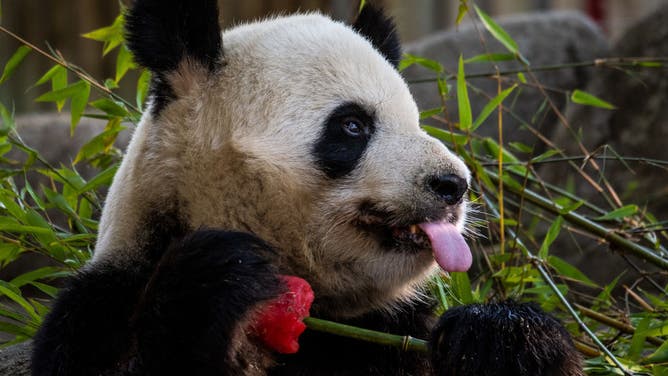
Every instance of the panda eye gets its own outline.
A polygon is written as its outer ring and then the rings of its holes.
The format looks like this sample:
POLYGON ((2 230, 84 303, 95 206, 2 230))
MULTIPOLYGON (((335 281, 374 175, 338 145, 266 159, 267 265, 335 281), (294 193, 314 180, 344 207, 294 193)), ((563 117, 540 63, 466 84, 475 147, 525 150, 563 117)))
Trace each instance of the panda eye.
POLYGON ((341 124, 342 128, 347 135, 351 137, 360 137, 364 135, 368 134, 368 127, 366 127, 362 121, 357 118, 353 117, 344 118, 341 124))

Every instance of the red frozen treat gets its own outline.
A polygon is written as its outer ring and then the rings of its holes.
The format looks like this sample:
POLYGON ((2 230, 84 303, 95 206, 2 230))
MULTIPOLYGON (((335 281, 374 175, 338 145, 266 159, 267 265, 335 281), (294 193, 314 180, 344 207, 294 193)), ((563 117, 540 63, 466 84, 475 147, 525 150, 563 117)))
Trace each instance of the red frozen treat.
POLYGON ((257 315, 252 326, 253 331, 268 347, 282 354, 296 353, 299 348, 298 339, 307 326, 302 322, 303 318, 308 317, 310 308, 314 298, 314 293, 307 281, 295 276, 281 276, 287 290, 276 299, 268 303, 257 315))

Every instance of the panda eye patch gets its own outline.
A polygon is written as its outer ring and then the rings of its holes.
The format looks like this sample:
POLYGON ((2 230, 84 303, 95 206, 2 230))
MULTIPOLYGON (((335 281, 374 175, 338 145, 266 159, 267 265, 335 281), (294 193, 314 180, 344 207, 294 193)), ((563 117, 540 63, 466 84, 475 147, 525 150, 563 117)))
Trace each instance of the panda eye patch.
POLYGON ((344 103, 333 110, 325 120, 322 132, 313 147, 313 154, 319 168, 330 178, 340 178, 350 173, 355 168, 362 157, 375 130, 373 117, 361 106, 355 103, 344 103))

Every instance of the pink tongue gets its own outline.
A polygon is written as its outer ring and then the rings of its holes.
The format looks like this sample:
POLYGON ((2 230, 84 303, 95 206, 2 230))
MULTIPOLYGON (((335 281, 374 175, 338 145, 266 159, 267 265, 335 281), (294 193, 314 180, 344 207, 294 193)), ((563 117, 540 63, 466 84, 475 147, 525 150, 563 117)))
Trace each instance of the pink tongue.
POLYGON ((453 224, 446 222, 433 222, 431 223, 422 223, 419 226, 427 235, 430 240, 435 260, 443 270, 455 272, 460 271, 466 271, 470 268, 472 261, 472 256, 469 248, 460 232, 453 224))

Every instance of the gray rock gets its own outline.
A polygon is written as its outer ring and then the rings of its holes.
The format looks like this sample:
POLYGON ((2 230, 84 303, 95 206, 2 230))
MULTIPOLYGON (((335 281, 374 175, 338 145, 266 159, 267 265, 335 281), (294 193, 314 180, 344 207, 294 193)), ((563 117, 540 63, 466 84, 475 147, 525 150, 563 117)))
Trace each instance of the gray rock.
MULTIPOLYGON (((532 68, 536 68, 566 63, 589 61, 608 55, 609 46, 601 31, 590 19, 578 12, 565 11, 517 15, 503 18, 497 22, 516 40, 522 54, 530 61, 532 68)), ((479 31, 469 24, 457 30, 444 31, 407 45, 406 52, 441 62, 449 73, 456 73, 459 55, 463 54, 465 59, 487 52, 494 53, 508 53, 505 48, 480 26, 479 31), (480 32, 484 34, 485 46, 481 45, 480 32)), ((505 102, 507 106, 511 105, 516 117, 506 114, 503 120, 505 140, 519 141, 532 145, 535 139, 530 133, 520 128, 523 122, 532 124, 549 136, 555 117, 550 111, 547 116, 538 116, 532 121, 544 100, 544 96, 535 87, 523 86, 519 97, 513 100, 509 97, 505 102)), ((593 68, 565 68, 534 73, 536 77, 546 88, 553 89, 548 92, 558 109, 564 107, 566 96, 562 91, 585 87, 593 73, 593 68)), ((469 92, 474 118, 497 91, 497 82, 489 78, 477 78, 468 81, 488 96, 476 94, 469 87, 469 92)), ((410 87, 421 110, 442 106, 435 82, 411 83, 410 87)), ((433 73, 422 67, 412 67, 403 72, 409 82, 428 77, 434 77, 433 73)), ((466 65, 466 74, 494 73, 493 66, 487 62, 466 65)), ((497 136, 496 116, 490 116, 479 130, 482 135, 497 136)), ((522 64, 516 61, 498 63, 501 71, 523 69, 522 64)), ((457 101, 453 98, 446 103, 451 120, 457 121, 457 101)), ((509 75, 509 79, 517 80, 515 75, 509 75)), ((452 94, 456 91, 452 81, 452 94)), ((433 122, 424 121, 429 124, 438 125, 433 122)), ((527 81, 533 82, 527 74, 527 81)))
MULTIPOLYGON (((651 158, 668 161, 668 149, 665 145, 668 138, 668 72, 665 67, 658 68, 628 67, 624 71, 614 68, 601 68, 584 89, 589 92, 617 106, 617 110, 607 110, 589 106, 569 104, 565 111, 565 116, 572 128, 589 152, 615 158, 615 153, 624 157, 636 157, 651 158)), ((598 162, 603 174, 621 197, 624 204, 635 203, 662 220, 668 219, 668 172, 666 165, 660 167, 632 161, 627 162, 632 171, 618 161, 614 159, 598 162)), ((586 270, 589 277, 598 282, 609 283, 613 277, 625 273, 618 284, 630 285, 638 280, 638 275, 630 270, 627 262, 620 257, 611 257, 609 246, 576 235, 577 245, 570 239, 561 239, 560 248, 566 253, 564 257, 582 270, 586 270), (574 251, 580 247, 584 252, 574 251)), ((612 48, 611 56, 624 57, 668 57, 668 3, 628 29, 612 48)), ((566 180, 573 179, 577 195, 604 208, 611 208, 605 199, 572 169, 554 165, 544 165, 539 170, 540 175, 548 181, 562 186, 566 180)), ((551 140, 569 155, 582 155, 572 132, 558 124, 551 140)), ((626 255, 643 269, 652 272, 658 270, 639 259, 626 255)), ((582 168, 601 183, 598 173, 585 163, 582 168)), ((664 277, 653 275, 660 284, 667 283, 664 277)))
POLYGON ((31 349, 32 349, 30 341, 6 348, 0 350, 0 376, 31 376, 30 365, 31 349))
MULTIPOLYGON (((668 161, 668 149, 665 144, 668 139, 668 72, 665 66, 659 68, 627 67, 624 71, 612 68, 604 70, 593 78, 585 90, 614 104, 618 110, 607 110, 589 106, 569 105, 565 114, 572 127, 581 137, 582 142, 590 152, 598 150, 603 154, 603 146, 608 145, 620 156, 650 158, 668 161)), ((668 219, 668 170, 647 163, 629 162, 633 172, 617 161, 600 162, 605 171, 605 175, 626 201, 645 206, 660 219, 668 219)), ((668 8, 667 3, 630 28, 614 45, 612 56, 627 57, 668 57, 668 8)), ((569 131, 560 125, 554 136, 554 141, 569 154, 582 154, 578 149, 569 131)), ((596 200, 597 196, 589 185, 578 186, 580 195, 596 200)), ((556 181, 563 178, 563 174, 552 174, 551 180, 556 181)), ((615 157, 609 150, 606 155, 615 157)))

